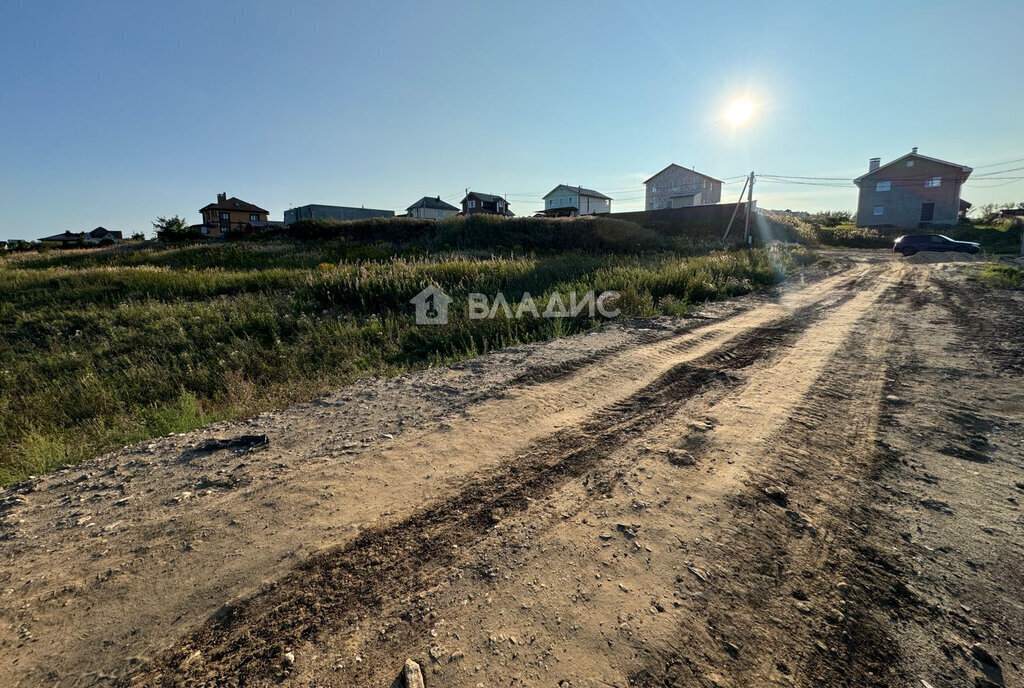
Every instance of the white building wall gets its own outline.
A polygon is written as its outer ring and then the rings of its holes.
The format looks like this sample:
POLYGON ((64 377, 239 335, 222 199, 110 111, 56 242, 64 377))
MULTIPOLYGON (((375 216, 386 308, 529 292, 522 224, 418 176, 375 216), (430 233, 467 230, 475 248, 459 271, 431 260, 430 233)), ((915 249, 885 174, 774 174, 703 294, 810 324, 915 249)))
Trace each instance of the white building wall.
POLYGON ((577 189, 570 187, 562 187, 544 198, 545 210, 567 207, 578 207, 581 214, 588 214, 607 213, 611 212, 611 205, 610 200, 587 196, 579 197, 577 189))

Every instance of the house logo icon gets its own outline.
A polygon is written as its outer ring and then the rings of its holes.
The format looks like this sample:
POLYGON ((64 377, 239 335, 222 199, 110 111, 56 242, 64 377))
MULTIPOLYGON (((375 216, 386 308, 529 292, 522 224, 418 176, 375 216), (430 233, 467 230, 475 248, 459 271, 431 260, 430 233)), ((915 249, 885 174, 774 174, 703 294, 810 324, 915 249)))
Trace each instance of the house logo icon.
POLYGON ((415 320, 418 325, 444 325, 448 323, 448 307, 452 300, 434 285, 430 285, 409 301, 415 305, 415 320))

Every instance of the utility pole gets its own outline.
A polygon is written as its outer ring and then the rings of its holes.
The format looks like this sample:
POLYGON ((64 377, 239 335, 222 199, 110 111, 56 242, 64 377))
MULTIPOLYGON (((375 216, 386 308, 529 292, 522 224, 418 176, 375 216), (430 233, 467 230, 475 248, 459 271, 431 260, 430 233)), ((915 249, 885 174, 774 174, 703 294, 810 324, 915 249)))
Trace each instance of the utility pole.
POLYGON ((744 244, 750 244, 750 234, 749 232, 752 208, 752 193, 755 177, 754 173, 752 170, 748 178, 747 191, 747 199, 746 212, 744 226, 744 244))

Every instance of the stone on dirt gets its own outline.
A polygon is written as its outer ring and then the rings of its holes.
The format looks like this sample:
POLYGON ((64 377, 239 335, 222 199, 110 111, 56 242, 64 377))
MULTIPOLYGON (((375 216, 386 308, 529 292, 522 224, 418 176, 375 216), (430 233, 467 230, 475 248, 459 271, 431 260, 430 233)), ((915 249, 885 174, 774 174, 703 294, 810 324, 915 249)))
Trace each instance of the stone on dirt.
POLYGON ((784 487, 777 485, 770 485, 763 489, 764 494, 773 502, 778 505, 783 507, 788 505, 788 492, 784 487))
POLYGON ((420 665, 412 659, 407 659, 404 666, 404 680, 406 688, 424 688, 423 678, 420 665))
POLYGON ((667 453, 668 460, 671 465, 683 467, 692 466, 696 464, 696 459, 689 452, 681 450, 669 450, 667 453))

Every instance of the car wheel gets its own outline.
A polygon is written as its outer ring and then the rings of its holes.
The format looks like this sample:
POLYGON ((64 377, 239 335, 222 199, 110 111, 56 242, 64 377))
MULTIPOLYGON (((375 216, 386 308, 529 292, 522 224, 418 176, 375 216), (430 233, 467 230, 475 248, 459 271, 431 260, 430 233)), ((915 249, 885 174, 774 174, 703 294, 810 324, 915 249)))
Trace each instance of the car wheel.
POLYGON ((913 255, 918 252, 913 248, 905 248, 901 250, 901 251, 905 258, 913 255))

